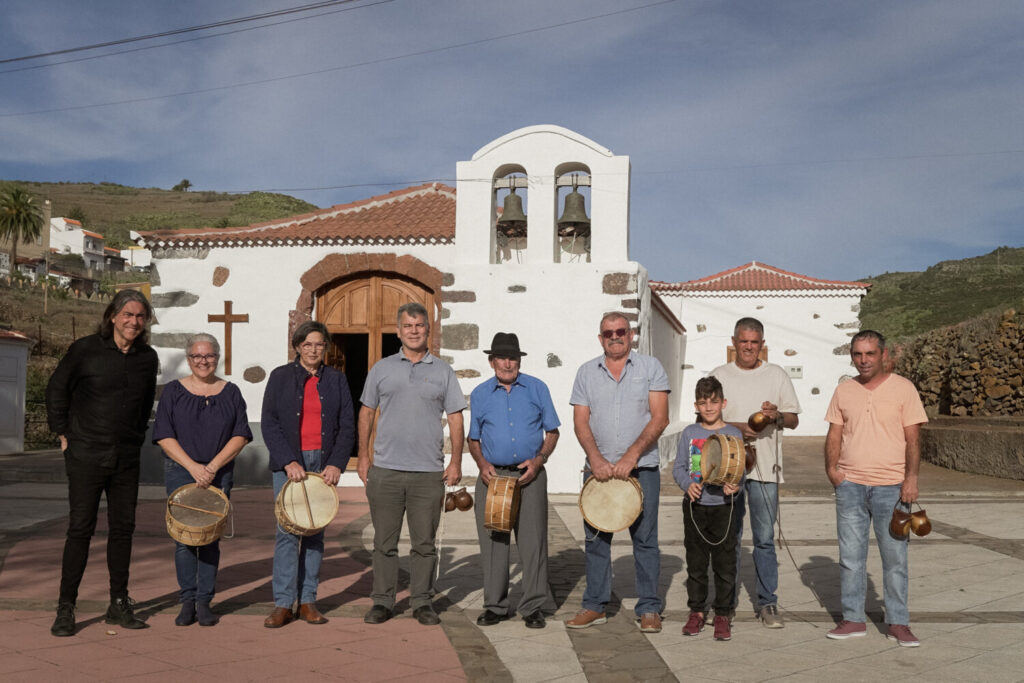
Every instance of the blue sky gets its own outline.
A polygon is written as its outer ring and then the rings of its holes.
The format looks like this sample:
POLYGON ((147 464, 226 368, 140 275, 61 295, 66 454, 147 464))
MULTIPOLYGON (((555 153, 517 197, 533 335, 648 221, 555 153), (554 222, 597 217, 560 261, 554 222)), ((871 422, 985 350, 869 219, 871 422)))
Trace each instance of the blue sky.
MULTIPOLYGON (((495 138, 519 127, 547 123, 569 128, 632 160, 631 257, 645 265, 655 280, 694 279, 754 260, 825 279, 852 279, 888 271, 920 270, 941 260, 983 254, 1001 245, 1024 246, 1024 3, 1013 1, 758 2, 623 0, 359 0, 309 18, 261 28, 250 24, 50 58, 0 63, 0 179, 104 182, 167 188, 188 177, 196 190, 284 190, 324 208, 429 179, 454 184, 455 165, 495 138), (83 61, 59 62, 243 28, 251 30, 83 61)), ((0 20, 0 60, 176 29, 305 4, 300 0, 89 0, 5 0, 0 20)))

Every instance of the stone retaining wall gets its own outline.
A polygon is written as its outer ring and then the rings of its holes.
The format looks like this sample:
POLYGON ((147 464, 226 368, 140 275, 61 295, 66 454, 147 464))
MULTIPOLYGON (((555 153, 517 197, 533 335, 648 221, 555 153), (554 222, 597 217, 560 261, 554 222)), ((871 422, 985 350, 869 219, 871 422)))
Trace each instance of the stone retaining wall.
POLYGON ((941 416, 931 420, 922 430, 921 437, 922 459, 933 464, 960 471, 1011 479, 1024 480, 1024 417, 988 417, 958 418, 941 416))
POLYGON ((1024 416, 1024 316, 1011 309, 1002 314, 976 319, 923 334, 906 344, 897 346, 895 371, 913 381, 918 389, 929 415, 974 416, 1024 416))

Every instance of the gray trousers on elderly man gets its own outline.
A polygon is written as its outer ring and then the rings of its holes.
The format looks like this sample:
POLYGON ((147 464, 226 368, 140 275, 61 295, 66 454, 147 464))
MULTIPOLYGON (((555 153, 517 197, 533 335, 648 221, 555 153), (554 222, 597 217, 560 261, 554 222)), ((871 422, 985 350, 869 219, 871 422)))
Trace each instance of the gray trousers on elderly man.
MULTIPOLYGON (((523 617, 543 609, 549 597, 547 528, 548 514, 546 469, 542 468, 535 479, 520 489, 520 509, 514 529, 522 570, 522 597, 517 610, 523 617)), ((484 529, 488 487, 478 477, 475 490, 475 511, 484 577, 484 608, 503 616, 510 614, 509 593, 511 534, 484 529)), ((512 469, 497 467, 498 476, 511 476, 516 473, 512 469)))

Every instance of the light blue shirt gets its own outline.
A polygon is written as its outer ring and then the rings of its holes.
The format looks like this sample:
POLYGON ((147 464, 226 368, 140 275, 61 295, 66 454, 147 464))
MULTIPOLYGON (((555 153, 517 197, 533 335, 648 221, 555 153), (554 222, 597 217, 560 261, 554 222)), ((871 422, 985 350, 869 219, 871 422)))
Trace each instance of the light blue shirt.
POLYGON ((560 423, 547 386, 537 378, 520 373, 508 392, 495 376, 473 389, 470 398, 471 414, 469 438, 480 441, 484 458, 492 464, 505 466, 516 465, 536 457, 542 445, 545 433, 556 430, 560 423))
POLYGON ((448 364, 427 352, 419 362, 413 363, 401 351, 380 360, 370 370, 359 402, 371 409, 381 408, 374 443, 374 465, 387 469, 424 472, 443 471, 443 449, 444 441, 441 414, 450 414, 462 411, 467 405, 454 372, 448 364))
MULTIPOLYGON (((651 419, 649 394, 653 391, 670 392, 668 379, 663 367, 656 358, 631 351, 619 379, 615 380, 605 365, 605 357, 602 355, 583 364, 577 372, 570 400, 571 405, 589 406, 590 410, 589 425, 602 455, 609 463, 616 463, 636 440, 651 419)), ((659 466, 658 448, 656 441, 639 458, 637 467, 659 466)))

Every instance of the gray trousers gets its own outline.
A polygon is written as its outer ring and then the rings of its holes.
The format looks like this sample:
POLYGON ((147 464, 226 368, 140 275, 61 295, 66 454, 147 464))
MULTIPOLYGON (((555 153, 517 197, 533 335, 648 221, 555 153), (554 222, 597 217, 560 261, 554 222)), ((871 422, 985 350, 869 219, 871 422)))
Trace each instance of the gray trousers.
MULTIPOLYGON (((542 468, 535 479, 520 489, 520 508, 516 523, 513 528, 522 567, 522 597, 517 610, 522 616, 527 616, 543 608, 549 596, 547 527, 548 515, 546 469, 542 468)), ((484 529, 487 487, 478 477, 475 492, 475 511, 484 578, 484 605, 486 609, 501 615, 509 615, 509 590, 511 534, 484 529)), ((500 469, 497 474, 507 476, 514 473, 500 469)))
POLYGON ((443 472, 417 472, 393 470, 371 466, 366 490, 374 532, 372 563, 373 577, 371 597, 374 605, 381 605, 389 609, 394 609, 399 571, 398 544, 404 516, 408 523, 410 542, 410 604, 413 609, 430 604, 434 593, 434 576, 437 559, 435 540, 443 501, 443 472))

